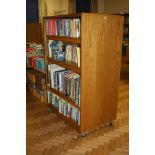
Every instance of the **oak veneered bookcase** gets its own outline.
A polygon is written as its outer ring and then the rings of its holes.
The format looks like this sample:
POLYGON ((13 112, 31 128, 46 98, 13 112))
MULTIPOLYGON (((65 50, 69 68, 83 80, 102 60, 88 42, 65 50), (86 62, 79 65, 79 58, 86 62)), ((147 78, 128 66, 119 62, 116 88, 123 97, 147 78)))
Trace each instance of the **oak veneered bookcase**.
MULTIPOLYGON (((47 89, 54 93, 58 96, 77 108, 80 112, 80 126, 74 121, 62 115, 55 107, 50 104, 49 107, 53 111, 59 116, 66 122, 73 127, 80 133, 84 133, 90 130, 103 124, 112 122, 116 117, 117 106, 118 98, 118 89, 120 76, 121 58, 121 53, 123 33, 123 27, 124 17, 117 15, 101 14, 93 13, 80 13, 82 14, 62 15, 56 16, 44 17, 44 44, 46 55, 46 68, 49 63, 55 64, 65 68, 71 70, 80 75, 80 108, 72 100, 68 98, 63 94, 47 85, 47 89), (65 61, 59 61, 53 60, 48 57, 48 39, 52 40, 63 41, 72 44, 76 44, 80 45, 80 68, 73 63, 65 61), (61 36, 54 36, 46 34, 47 24, 47 19, 72 19, 75 18, 80 18, 80 37, 76 38, 61 36)), ((46 75, 47 78, 47 72, 46 75)))

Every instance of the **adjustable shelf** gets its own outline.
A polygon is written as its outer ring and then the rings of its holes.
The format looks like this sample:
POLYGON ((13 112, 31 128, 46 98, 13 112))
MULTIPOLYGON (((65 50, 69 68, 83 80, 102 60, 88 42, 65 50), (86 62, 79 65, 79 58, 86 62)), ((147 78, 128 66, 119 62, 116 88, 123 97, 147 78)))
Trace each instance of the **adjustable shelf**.
POLYGON ((81 39, 80 38, 76 38, 61 36, 53 36, 47 35, 47 39, 50 40, 64 41, 64 42, 76 44, 81 44, 81 39))
POLYGON ((47 74, 45 72, 41 70, 36 68, 29 65, 27 65, 26 68, 30 68, 34 69, 39 72, 45 74, 47 74))
POLYGON ((52 88, 48 86, 48 90, 49 90, 54 93, 61 98, 65 100, 69 103, 75 107, 79 110, 80 110, 80 108, 71 98, 64 96, 66 95, 62 93, 57 90, 52 88))
POLYGON ((58 65, 65 68, 73 71, 79 74, 81 73, 81 71, 79 67, 78 67, 76 63, 69 61, 58 61, 51 59, 53 58, 48 58, 48 62, 51 63, 58 65))

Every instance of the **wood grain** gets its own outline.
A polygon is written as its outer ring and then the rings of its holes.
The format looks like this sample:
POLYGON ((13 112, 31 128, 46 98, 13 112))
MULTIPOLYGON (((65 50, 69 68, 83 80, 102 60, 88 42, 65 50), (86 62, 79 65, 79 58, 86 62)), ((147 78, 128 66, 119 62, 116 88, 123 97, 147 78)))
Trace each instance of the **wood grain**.
POLYGON ((43 42, 42 38, 41 25, 40 23, 26 23, 26 42, 30 42, 41 43, 43 42))
POLYGON ((81 20, 82 26, 81 48, 82 50, 81 75, 81 132, 85 131, 100 125, 100 124, 112 121, 116 118, 116 110, 118 98, 118 85, 120 73, 121 53, 122 40, 123 32, 123 17, 115 16, 111 15, 97 14, 82 14, 81 20))

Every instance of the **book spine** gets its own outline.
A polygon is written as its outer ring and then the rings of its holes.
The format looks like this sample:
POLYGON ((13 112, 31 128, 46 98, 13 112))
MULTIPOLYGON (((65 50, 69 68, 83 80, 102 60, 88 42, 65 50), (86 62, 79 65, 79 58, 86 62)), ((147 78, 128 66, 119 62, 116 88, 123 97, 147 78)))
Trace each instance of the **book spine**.
POLYGON ((51 68, 49 64, 48 67, 48 86, 51 86, 51 68))
POLYGON ((80 47, 76 47, 77 54, 78 66, 79 68, 80 66, 80 47))

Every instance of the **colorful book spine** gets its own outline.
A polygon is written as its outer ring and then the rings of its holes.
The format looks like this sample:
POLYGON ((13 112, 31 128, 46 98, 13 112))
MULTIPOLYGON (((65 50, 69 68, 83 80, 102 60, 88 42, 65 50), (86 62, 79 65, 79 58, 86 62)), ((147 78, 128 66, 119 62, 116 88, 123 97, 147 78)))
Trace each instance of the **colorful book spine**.
POLYGON ((79 38, 80 36, 80 19, 76 18, 72 19, 49 19, 47 22, 47 31, 48 35, 64 36, 79 38))
POLYGON ((71 99, 75 102, 76 105, 80 106, 80 78, 79 74, 73 72, 68 70, 65 70, 65 68, 52 64, 49 64, 48 67, 48 85, 49 85, 53 88, 59 91, 60 92, 65 94, 65 96, 71 99))

